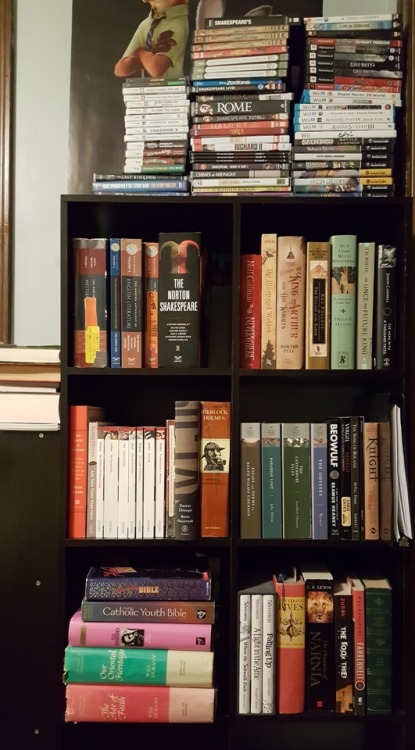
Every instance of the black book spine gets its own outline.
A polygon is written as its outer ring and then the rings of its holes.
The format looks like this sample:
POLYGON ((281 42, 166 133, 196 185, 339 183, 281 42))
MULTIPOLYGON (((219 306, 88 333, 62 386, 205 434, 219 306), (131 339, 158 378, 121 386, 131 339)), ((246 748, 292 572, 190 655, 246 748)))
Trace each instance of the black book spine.
POLYGON ((340 422, 341 468, 340 477, 341 494, 340 501, 340 535, 341 539, 348 540, 352 539, 352 498, 351 475, 351 417, 341 417, 340 422))
POLYGON ((335 418, 328 421, 328 492, 329 514, 329 538, 340 538, 340 493, 341 489, 340 482, 340 420, 335 418))
POLYGON ((360 479, 361 471, 361 425, 362 418, 358 416, 351 416, 351 495, 352 517, 351 538, 356 541, 361 538, 361 483, 360 479))
POLYGON ((395 246, 387 245, 378 245, 378 253, 376 275, 376 294, 375 365, 376 369, 389 369, 396 367, 397 353, 396 324, 396 292, 397 254, 395 246))
POLYGON ((306 632, 305 711, 335 711, 335 675, 334 652, 334 626, 333 581, 324 579, 306 580, 306 632))

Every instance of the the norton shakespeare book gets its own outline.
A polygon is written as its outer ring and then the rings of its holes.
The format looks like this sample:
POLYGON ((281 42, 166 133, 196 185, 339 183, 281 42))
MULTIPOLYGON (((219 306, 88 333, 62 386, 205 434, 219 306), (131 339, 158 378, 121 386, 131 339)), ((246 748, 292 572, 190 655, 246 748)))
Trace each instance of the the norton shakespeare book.
POLYGON ((201 265, 200 250, 201 236, 199 232, 182 232, 178 233, 159 233, 160 264, 159 269, 158 321, 158 366, 183 368, 190 367, 198 367, 200 363, 201 283, 201 265))

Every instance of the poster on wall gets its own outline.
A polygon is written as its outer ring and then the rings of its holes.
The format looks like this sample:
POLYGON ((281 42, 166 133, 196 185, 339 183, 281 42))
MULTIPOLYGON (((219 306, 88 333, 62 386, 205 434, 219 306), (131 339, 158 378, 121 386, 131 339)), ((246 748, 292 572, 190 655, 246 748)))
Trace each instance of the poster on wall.
POLYGON ((128 77, 159 77, 187 75, 190 69, 189 50, 194 29, 204 27, 205 18, 242 18, 252 16, 278 14, 301 15, 322 15, 322 0, 275 0, 269 3, 262 3, 258 0, 73 0, 71 62, 68 193, 90 193, 93 172, 117 174, 122 172, 124 156, 124 104, 122 96, 122 83, 128 77))

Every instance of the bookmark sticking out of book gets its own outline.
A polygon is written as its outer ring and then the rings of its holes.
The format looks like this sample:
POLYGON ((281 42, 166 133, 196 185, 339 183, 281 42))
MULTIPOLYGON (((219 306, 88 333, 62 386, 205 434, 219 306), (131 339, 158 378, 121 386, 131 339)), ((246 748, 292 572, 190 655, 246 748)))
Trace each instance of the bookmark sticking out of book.
POLYGON ((96 353, 100 351, 100 330, 98 325, 97 310, 97 301, 95 297, 85 297, 84 301, 85 319, 85 360, 87 364, 94 364, 96 357, 96 353))

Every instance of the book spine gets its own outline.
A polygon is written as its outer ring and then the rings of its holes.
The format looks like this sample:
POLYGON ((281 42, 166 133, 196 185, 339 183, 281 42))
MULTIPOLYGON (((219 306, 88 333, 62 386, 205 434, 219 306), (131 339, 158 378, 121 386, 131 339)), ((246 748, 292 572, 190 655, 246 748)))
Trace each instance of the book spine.
POLYGON ((185 686, 194 687, 212 687, 213 652, 177 651, 162 649, 122 649, 75 647, 67 646, 65 650, 64 667, 64 684, 74 683, 89 684, 110 683, 123 684, 185 686))
POLYGON ((330 238, 332 251, 331 270, 331 369, 354 369, 355 363, 355 324, 356 302, 356 235, 337 235, 330 238))
POLYGON ((160 262, 159 266, 158 325, 158 345, 159 367, 198 367, 200 363, 201 279, 200 233, 159 233, 160 262))
POLYGON ((128 428, 120 427, 118 433, 119 468, 118 473, 118 505, 117 538, 122 539, 128 539, 129 503, 129 433, 128 428))
POLYGON ((211 637, 212 625, 199 624, 193 625, 185 624, 133 623, 97 622, 83 622, 80 610, 70 619, 68 634, 68 646, 122 648, 139 648, 202 651, 209 651, 211 647, 211 637))
POLYGON ((108 366, 107 332, 107 239, 101 238, 96 239, 74 238, 73 243, 75 277, 74 282, 74 363, 75 367, 104 367, 108 366))
POLYGON ((392 538, 392 515, 393 499, 392 486, 391 463, 391 437, 390 422, 379 422, 379 495, 380 517, 380 529, 379 534, 381 539, 389 542, 392 538))
POLYGON ((144 340, 144 366, 151 368, 158 368, 158 288, 159 266, 159 246, 158 242, 143 242, 144 262, 144 319, 145 323, 144 340))
POLYGON ((201 515, 201 537, 227 537, 229 533, 230 451, 231 417, 231 402, 218 402, 200 401, 200 493, 201 515))
POLYGON ((86 513, 86 538, 96 538, 96 505, 97 483, 97 444, 98 422, 92 421, 88 424, 87 471, 87 495, 86 502, 87 506, 86 513))
POLYGON ((143 428, 143 539, 154 539, 155 531, 155 486, 156 476, 155 472, 156 432, 156 428, 152 426, 147 426, 143 428))
POLYGON ((334 711, 335 707, 334 634, 333 609, 333 582, 325 579, 306 580, 306 659, 305 676, 306 680, 305 693, 305 709, 311 711, 334 711))
POLYGON ((353 661, 352 657, 353 641, 352 596, 350 590, 346 591, 337 591, 335 587, 334 600, 335 657, 335 709, 338 714, 353 714, 353 661))
POLYGON ((191 688, 118 685, 83 685, 71 684, 66 687, 66 699, 65 722, 160 723, 212 723, 214 719, 215 703, 215 690, 208 688, 196 690, 191 688))
POLYGON ((136 429, 133 427, 128 428, 128 465, 129 469, 128 486, 128 515, 127 536, 130 540, 136 538, 136 463, 137 459, 136 450, 136 429))
POLYGON ((282 423, 282 487, 283 509, 283 539, 311 539, 311 474, 310 425, 306 423, 282 423))
POLYGON ((263 594, 252 594, 251 597, 251 700, 250 713, 259 715, 262 711, 262 657, 263 613, 263 594))
POLYGON ((109 305, 110 319, 109 363, 111 368, 117 368, 121 367, 121 293, 120 270, 120 239, 114 238, 109 239, 109 258, 110 278, 109 291, 110 303, 109 305))
POLYGON ((262 709, 261 714, 271 714, 275 713, 275 671, 276 651, 275 647, 276 637, 276 621, 275 598, 274 594, 263 594, 262 599, 263 610, 262 613, 262 709))
POLYGON ((282 491, 281 452, 281 423, 261 423, 261 479, 262 535, 263 539, 282 539, 282 491))
POLYGON ((175 465, 174 461, 175 451, 175 427, 173 418, 166 421, 166 518, 165 525, 167 538, 174 538, 175 534, 175 529, 174 520, 175 516, 174 511, 174 487, 175 465))
POLYGON ((261 438, 260 423, 252 422, 241 423, 240 430, 240 527, 240 535, 242 539, 261 539, 261 438))
POLYGON ((143 513, 144 491, 144 429, 141 425, 136 428, 136 523, 136 538, 141 539, 143 538, 143 513))
POLYGON ((104 536, 104 491, 105 469, 105 425, 101 426, 98 426, 97 435, 97 470, 96 493, 95 503, 96 505, 96 538, 101 540, 104 536))
POLYGON ((213 624, 215 620, 215 603, 211 601, 164 601, 122 602, 114 600, 100 601, 90 601, 83 599, 81 605, 81 613, 83 622, 124 622, 129 623, 142 622, 149 623, 158 622, 162 623, 205 624, 213 624))
POLYGON ((369 586, 365 591, 366 631, 366 691, 367 703, 366 708, 368 714, 383 714, 392 712, 392 657, 393 653, 392 644, 392 592, 390 588, 373 588, 369 586))
POLYGON ((104 507, 103 536, 106 539, 116 539, 118 534, 118 492, 119 470, 119 450, 118 437, 119 427, 114 426, 112 427, 106 427, 104 433, 104 507))
POLYGON ((305 369, 329 369, 329 343, 330 339, 329 326, 330 294, 330 242, 307 242, 306 268, 306 313, 305 332, 306 337, 305 350, 305 369))
POLYGON ((312 539, 328 539, 328 427, 326 423, 310 423, 310 430, 311 460, 311 494, 312 516, 312 539))
POLYGON ((357 267, 357 313, 356 320, 357 324, 356 335, 356 369, 372 369, 373 355, 373 324, 375 257, 375 242, 361 242, 358 244, 357 267))
POLYGON ((278 236, 277 263, 277 338, 276 365, 277 369, 301 369, 304 364, 305 324, 305 284, 306 262, 306 245, 303 237, 284 237, 278 236))
POLYGON ((340 539, 349 540, 352 538, 352 497, 351 474, 351 417, 340 417, 340 463, 341 467, 340 472, 340 539))
POLYGON ((337 540, 340 536, 340 492, 341 494, 340 479, 341 461, 340 448, 341 444, 340 439, 340 419, 334 418, 328 421, 328 495, 329 529, 329 538, 337 540))
POLYGON ((294 583, 281 581, 274 576, 274 586, 276 593, 276 672, 277 714, 297 714, 304 712, 305 678, 305 581, 301 579, 294 583))
POLYGON ((366 715, 366 635, 365 612, 365 592, 363 586, 358 582, 361 586, 357 587, 349 580, 351 587, 352 597, 353 637, 353 705, 355 715, 366 715))
POLYGON ((241 255, 240 264, 240 367, 248 369, 260 369, 261 361, 261 256, 252 254, 241 255))
POLYGON ((86 537, 87 511, 87 489, 88 467, 88 426, 97 412, 85 405, 77 405, 69 407, 69 479, 68 502, 68 536, 73 539, 86 537))
POLYGON ((363 488, 363 484, 361 480, 362 462, 362 445, 361 434, 363 427, 363 419, 358 416, 351 416, 351 505, 352 521, 351 536, 352 540, 360 540, 361 536, 361 499, 363 488))
POLYGON ((379 540, 379 534, 379 435, 378 422, 365 422, 363 428, 364 450, 364 534, 363 538, 367 540, 379 540))
POLYGON ((378 245, 377 251, 376 286, 376 304, 375 363, 376 369, 386 369, 395 367, 397 358, 396 315, 396 296, 397 252, 396 247, 389 245, 378 245))
POLYGON ((155 538, 164 538, 165 522, 165 479, 166 457, 166 427, 156 427, 155 436, 155 534, 155 538))
POLYGON ((251 596, 248 594, 239 594, 239 668, 238 691, 238 714, 250 714, 250 689, 251 679, 250 675, 251 669, 251 596))
POLYGON ((200 533, 200 490, 199 459, 200 451, 199 447, 200 429, 200 401, 175 401, 175 465, 174 488, 175 524, 175 540, 190 541, 197 539, 200 533))
POLYGON ((142 339, 143 335, 142 316, 143 295, 142 284, 142 239, 133 239, 121 238, 121 367, 126 368, 142 368, 142 339))
POLYGON ((277 271, 277 234, 261 234, 261 241, 261 338, 261 369, 276 369, 276 350, 277 344, 276 333, 277 271))

